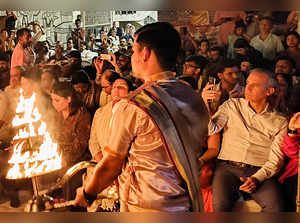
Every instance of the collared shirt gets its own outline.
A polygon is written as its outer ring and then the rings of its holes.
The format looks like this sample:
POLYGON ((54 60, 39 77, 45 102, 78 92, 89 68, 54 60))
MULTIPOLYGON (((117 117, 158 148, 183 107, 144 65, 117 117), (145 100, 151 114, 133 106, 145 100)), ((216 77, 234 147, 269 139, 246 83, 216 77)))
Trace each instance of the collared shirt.
POLYGON ((275 111, 270 111, 268 105, 263 112, 257 113, 250 107, 248 102, 243 98, 235 98, 224 102, 212 118, 209 124, 209 135, 210 135, 220 132, 223 128, 223 136, 221 150, 218 156, 219 159, 240 162, 261 167, 253 176, 261 182, 277 174, 283 165, 284 159, 284 155, 280 148, 283 142, 283 138, 286 133, 288 122, 284 116, 275 111))
POLYGON ((112 113, 112 101, 109 102, 109 103, 104 106, 99 108, 96 112, 94 116, 92 124, 90 137, 89 142, 89 149, 92 156, 93 158, 98 153, 102 151, 102 149, 107 141, 110 134, 107 134, 109 128, 109 124, 111 119, 112 113))
POLYGON ((261 39, 259 35, 256 36, 251 40, 250 45, 262 53, 264 58, 271 60, 272 60, 275 58, 276 54, 282 51, 284 51, 284 48, 281 41, 279 37, 274 34, 270 33, 266 39, 264 40, 261 39))
POLYGON ((111 101, 111 95, 106 93, 104 90, 103 88, 100 94, 99 107, 101 107, 107 104, 111 101))
POLYGON ((212 109, 212 111, 216 111, 220 105, 224 103, 227 100, 231 98, 239 98, 244 97, 244 90, 245 88, 237 83, 233 89, 229 92, 225 91, 227 90, 222 89, 221 82, 219 82, 216 86, 215 90, 220 91, 222 93, 220 98, 219 101, 216 101, 210 102, 210 109, 212 109))

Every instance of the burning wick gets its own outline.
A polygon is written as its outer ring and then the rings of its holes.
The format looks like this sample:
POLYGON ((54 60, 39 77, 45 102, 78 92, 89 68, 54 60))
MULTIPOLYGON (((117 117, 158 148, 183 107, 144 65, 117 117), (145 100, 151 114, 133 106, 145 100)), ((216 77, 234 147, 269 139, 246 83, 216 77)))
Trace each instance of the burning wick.
POLYGON ((20 98, 16 110, 16 115, 12 121, 13 126, 18 128, 18 132, 13 139, 14 148, 12 158, 7 162, 13 165, 7 174, 7 178, 12 179, 31 177, 60 169, 62 165, 61 160, 57 148, 57 144, 53 142, 47 128, 46 123, 41 120, 41 115, 38 109, 35 105, 36 95, 34 92, 29 99, 25 99, 23 93, 23 89, 20 89, 20 98))

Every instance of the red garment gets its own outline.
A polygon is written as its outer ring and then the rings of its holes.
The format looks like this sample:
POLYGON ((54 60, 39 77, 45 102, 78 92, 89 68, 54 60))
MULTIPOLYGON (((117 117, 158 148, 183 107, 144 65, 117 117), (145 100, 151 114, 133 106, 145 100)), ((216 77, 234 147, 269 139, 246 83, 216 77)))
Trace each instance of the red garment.
POLYGON ((204 211, 207 212, 213 212, 212 197, 212 187, 210 186, 206 188, 202 188, 202 194, 204 207, 204 211))
POLYGON ((287 157, 291 158, 290 159, 289 163, 286 165, 284 173, 280 176, 279 180, 282 184, 286 178, 296 175, 298 172, 298 156, 299 150, 300 136, 300 132, 298 128, 298 133, 297 135, 292 137, 287 135, 284 138, 284 143, 281 149, 287 157))

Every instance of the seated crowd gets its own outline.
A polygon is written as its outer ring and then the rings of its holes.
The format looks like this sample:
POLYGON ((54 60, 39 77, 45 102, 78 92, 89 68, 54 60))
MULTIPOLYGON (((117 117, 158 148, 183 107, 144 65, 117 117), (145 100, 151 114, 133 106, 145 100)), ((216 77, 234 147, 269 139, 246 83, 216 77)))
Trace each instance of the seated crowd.
MULTIPOLYGON (((300 87, 298 81, 300 74, 298 57, 300 40, 298 32, 287 32, 283 42, 272 31, 272 17, 261 17, 259 24, 259 32, 257 36, 251 37, 245 34, 246 25, 241 20, 236 22, 234 33, 228 37, 228 46, 210 46, 210 41, 206 39, 194 41, 189 33, 179 31, 182 38, 192 41, 193 55, 187 52, 182 41, 182 51, 176 65, 177 70, 172 71, 177 80, 193 88, 204 101, 210 116, 207 141, 205 151, 199 159, 202 165, 199 175, 205 212, 232 211, 237 200, 241 198, 255 200, 263 211, 296 211, 296 206, 298 157, 300 137, 300 103, 299 99, 300 87)), ((72 38, 67 39, 67 50, 58 42, 54 50, 49 50, 49 43, 32 40, 31 31, 25 27, 16 32, 17 43, 12 52, 0 50, 0 149, 12 148, 13 127, 10 125, 15 114, 21 87, 25 97, 30 97, 36 92, 37 104, 43 119, 49 124, 50 134, 59 146, 64 168, 66 169, 83 160, 101 160, 103 146, 101 141, 102 137, 107 137, 110 121, 115 104, 144 83, 140 79, 132 75, 131 63, 133 31, 118 37, 117 28, 113 26, 109 34, 101 33, 101 45, 98 46, 91 35, 91 41, 82 43, 79 49, 75 49, 72 38), (91 65, 84 66, 83 59, 87 54, 86 50, 92 50, 96 55, 92 60, 91 65)), ((76 186, 81 185, 76 184, 64 199, 74 199, 76 186)), ((2 185, 0 193, 5 194, 7 182, 1 180, 2 185)), ((18 202, 14 201, 11 206, 18 206, 18 202)), ((5 177, 5 171, 2 171, 1 178, 5 177)))

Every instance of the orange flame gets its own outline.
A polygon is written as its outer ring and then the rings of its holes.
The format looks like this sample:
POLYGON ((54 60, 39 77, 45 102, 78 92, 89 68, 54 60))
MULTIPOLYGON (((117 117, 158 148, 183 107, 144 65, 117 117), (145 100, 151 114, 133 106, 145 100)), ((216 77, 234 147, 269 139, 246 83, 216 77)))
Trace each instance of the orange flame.
POLYGON ((41 120, 41 115, 35 105, 36 94, 34 93, 29 99, 25 99, 23 93, 23 89, 20 90, 20 100, 16 110, 16 115, 13 120, 13 127, 20 127, 18 132, 13 139, 16 142, 14 146, 14 151, 11 159, 7 162, 13 165, 11 169, 7 172, 7 178, 13 179, 30 177, 38 175, 60 169, 62 165, 61 162, 61 158, 58 153, 57 144, 52 141, 50 134, 46 131, 47 129, 46 123, 41 120), (27 139, 30 144, 30 140, 34 137, 39 137, 43 139, 39 149, 33 148, 29 151, 24 151, 24 145, 27 139), (36 127, 39 123, 39 127, 36 133, 35 125, 36 127))

